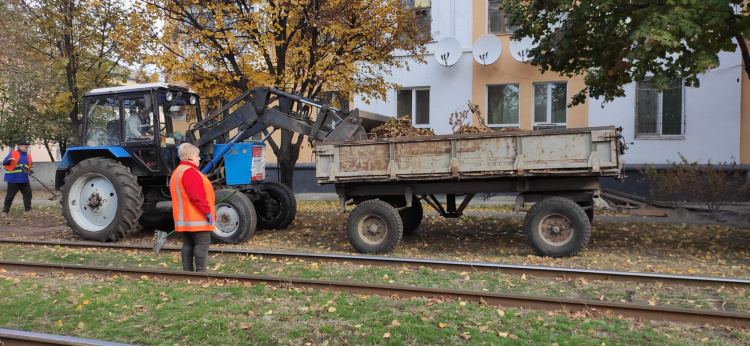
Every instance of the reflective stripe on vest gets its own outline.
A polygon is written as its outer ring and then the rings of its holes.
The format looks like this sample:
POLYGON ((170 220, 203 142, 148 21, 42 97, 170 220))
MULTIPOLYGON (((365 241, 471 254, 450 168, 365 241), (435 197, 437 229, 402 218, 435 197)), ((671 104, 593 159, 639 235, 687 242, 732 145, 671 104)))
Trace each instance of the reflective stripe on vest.
MULTIPOLYGON (((175 230, 179 232, 208 231, 214 231, 215 227, 208 223, 205 216, 196 211, 192 205, 189 205, 189 198, 182 183, 182 177, 185 172, 193 167, 181 164, 173 174, 170 183, 170 191, 172 195, 173 209, 173 216, 175 224, 175 230)), ((215 199, 212 186, 206 177, 201 174, 208 203, 210 208, 212 217, 214 217, 213 204, 215 199)))
POLYGON ((32 159, 30 153, 27 153, 28 164, 19 164, 20 168, 16 169, 15 168, 20 158, 20 151, 15 150, 11 151, 11 156, 15 161, 10 162, 10 164, 4 166, 6 175, 8 173, 19 173, 23 171, 22 167, 29 171, 31 170, 32 163, 32 159))

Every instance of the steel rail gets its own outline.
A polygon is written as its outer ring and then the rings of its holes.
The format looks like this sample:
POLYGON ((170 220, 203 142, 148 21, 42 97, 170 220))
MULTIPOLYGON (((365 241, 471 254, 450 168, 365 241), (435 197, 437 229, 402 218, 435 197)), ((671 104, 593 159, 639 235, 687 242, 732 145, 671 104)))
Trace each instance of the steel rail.
POLYGON ((117 275, 132 277, 136 279, 146 275, 152 278, 173 281, 200 280, 217 280, 234 281, 238 283, 267 284, 285 288, 295 287, 309 289, 338 291, 358 295, 375 295, 387 297, 412 298, 434 298, 459 300, 498 306, 555 311, 589 311, 595 316, 601 314, 664 321, 683 323, 719 325, 746 328, 750 327, 750 314, 697 309, 610 302, 501 293, 394 285, 360 283, 340 281, 275 277, 259 275, 212 273, 203 273, 82 265, 56 264, 25 262, 0 261, 0 267, 10 272, 31 272, 39 274, 53 274, 58 273, 80 275, 95 275, 108 276, 117 275))
POLYGON ((0 328, 0 345, 7 346, 18 346, 22 345, 26 346, 39 345, 71 345, 82 346, 86 345, 109 346, 123 346, 132 344, 127 344, 111 342, 67 336, 16 330, 0 328))
MULTIPOLYGON (((547 278, 584 278, 590 281, 598 280, 616 282, 659 283, 669 285, 679 285, 693 287, 709 287, 713 288, 730 287, 750 289, 750 279, 697 276, 603 270, 522 265, 504 264, 485 262, 467 262, 359 255, 318 254, 310 253, 264 251, 228 248, 219 248, 213 247, 208 250, 212 253, 261 256, 268 258, 285 259, 299 259, 308 261, 327 262, 348 262, 355 265, 381 266, 390 267, 403 266, 428 267, 433 269, 463 272, 496 272, 513 275, 530 275, 547 278)), ((7 243, 26 245, 38 245, 95 248, 106 248, 149 251, 153 250, 151 245, 114 244, 108 243, 84 242, 62 242, 10 239, 0 239, 0 244, 7 243)), ((180 252, 180 247, 166 246, 160 251, 165 252, 180 252)))

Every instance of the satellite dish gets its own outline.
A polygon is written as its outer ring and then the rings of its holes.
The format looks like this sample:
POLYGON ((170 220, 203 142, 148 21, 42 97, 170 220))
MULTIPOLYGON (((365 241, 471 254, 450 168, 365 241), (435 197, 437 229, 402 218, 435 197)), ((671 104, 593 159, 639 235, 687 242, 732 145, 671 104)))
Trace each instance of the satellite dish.
POLYGON ((463 51, 462 47, 460 43, 456 38, 452 37, 446 37, 437 42, 435 48, 434 55, 440 65, 445 66, 451 66, 457 63, 462 55, 463 51))
POLYGON ((510 52, 513 58, 518 61, 523 62, 527 62, 531 59, 528 56, 528 51, 534 47, 533 40, 531 37, 523 37, 520 41, 512 40, 510 42, 510 52))
POLYGON ((475 42, 472 49, 472 54, 477 62, 482 65, 490 65, 497 61, 502 52, 502 44, 499 38, 493 34, 486 34, 479 37, 475 42))

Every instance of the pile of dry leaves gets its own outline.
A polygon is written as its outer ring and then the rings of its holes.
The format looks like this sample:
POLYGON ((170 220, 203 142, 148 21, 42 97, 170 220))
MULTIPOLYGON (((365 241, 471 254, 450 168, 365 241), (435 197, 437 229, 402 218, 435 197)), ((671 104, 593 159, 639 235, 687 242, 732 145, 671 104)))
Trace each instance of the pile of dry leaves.
POLYGON ((376 138, 392 138, 405 137, 428 136, 435 135, 431 129, 425 128, 416 128, 412 126, 410 116, 407 115, 402 117, 391 120, 373 129, 372 131, 376 136, 376 138))

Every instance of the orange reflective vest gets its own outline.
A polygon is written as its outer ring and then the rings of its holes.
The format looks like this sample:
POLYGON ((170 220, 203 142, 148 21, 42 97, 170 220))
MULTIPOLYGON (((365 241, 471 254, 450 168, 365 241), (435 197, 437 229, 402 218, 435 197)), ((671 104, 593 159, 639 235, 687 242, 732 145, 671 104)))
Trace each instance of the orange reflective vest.
MULTIPOLYGON (((179 165, 171 177, 170 184, 170 190, 172 198, 173 213, 173 217, 175 224, 175 231, 181 232, 215 231, 215 227, 207 222, 206 215, 201 213, 197 209, 190 201, 182 180, 184 173, 189 169, 196 169, 185 164, 179 165)), ((213 188, 206 176, 201 173, 202 179, 207 201, 211 211, 211 216, 215 221, 215 196, 213 188)))
POLYGON ((20 168, 22 167, 29 171, 30 171, 32 166, 32 158, 30 154, 31 153, 27 153, 28 163, 27 165, 21 164, 19 168, 15 169, 18 162, 20 158, 20 151, 16 150, 11 151, 11 157, 15 160, 4 166, 5 170, 5 173, 18 173, 24 171, 20 168))

